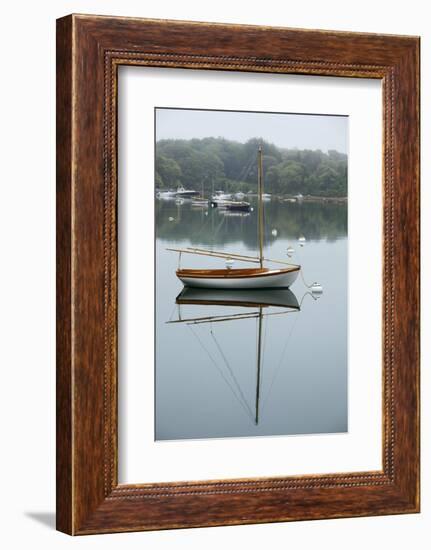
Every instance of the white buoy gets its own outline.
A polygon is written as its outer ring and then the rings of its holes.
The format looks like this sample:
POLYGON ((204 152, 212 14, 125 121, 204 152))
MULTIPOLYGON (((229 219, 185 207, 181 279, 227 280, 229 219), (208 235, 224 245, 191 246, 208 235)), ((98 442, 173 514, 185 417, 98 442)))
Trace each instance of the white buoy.
POLYGON ((170 222, 174 221, 174 218, 173 217, 169 217, 168 219, 170 222))
POLYGON ((287 249, 287 254, 288 256, 292 256, 295 251, 293 247, 289 246, 287 249))
POLYGON ((300 243, 304 243, 306 242, 306 238, 304 236, 300 236, 298 240, 300 243))
POLYGON ((313 294, 322 294, 323 292, 323 287, 319 283, 315 282, 311 285, 311 290, 313 294))
POLYGON ((277 229, 273 229, 271 232, 271 233, 275 238, 278 234, 278 233, 277 229))
POLYGON ((232 268, 234 264, 234 260, 229 258, 228 258, 225 263, 226 263, 226 267, 227 269, 231 269, 232 268))

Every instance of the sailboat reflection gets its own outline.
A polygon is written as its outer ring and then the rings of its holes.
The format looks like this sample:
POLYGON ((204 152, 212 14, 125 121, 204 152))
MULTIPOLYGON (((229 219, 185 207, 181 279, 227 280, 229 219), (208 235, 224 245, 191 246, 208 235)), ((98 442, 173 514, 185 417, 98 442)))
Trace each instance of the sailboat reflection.
POLYGON ((247 307, 255 307, 262 308, 271 306, 297 310, 301 309, 295 295, 291 290, 286 288, 282 289, 249 290, 245 289, 231 290, 185 287, 176 299, 176 304, 213 305, 247 307))
MULTIPOLYGON (((263 354, 263 345, 262 341, 263 327, 265 318, 300 312, 302 302, 307 295, 311 296, 315 300, 319 299, 310 292, 305 293, 299 303, 295 295, 290 289, 240 290, 231 290, 185 287, 176 299, 178 318, 166 322, 169 324, 184 323, 190 326, 194 325, 209 324, 211 333, 219 352, 237 390, 231 389, 252 418, 256 426, 259 424, 259 405, 260 401, 263 354), (253 318, 257 319, 256 384, 254 412, 250 409, 232 369, 221 347, 215 339, 212 327, 212 323, 239 321, 253 318), (210 314, 184 318, 181 306, 215 306, 225 313, 210 314), (245 308, 249 311, 232 312, 231 308, 245 308)), ((284 353, 288 344, 287 338, 284 348, 284 353)), ((220 371, 226 382, 230 385, 226 378, 220 371)), ((214 360, 211 356, 211 361, 217 366, 214 360)), ((203 348, 203 343, 199 342, 203 348)))

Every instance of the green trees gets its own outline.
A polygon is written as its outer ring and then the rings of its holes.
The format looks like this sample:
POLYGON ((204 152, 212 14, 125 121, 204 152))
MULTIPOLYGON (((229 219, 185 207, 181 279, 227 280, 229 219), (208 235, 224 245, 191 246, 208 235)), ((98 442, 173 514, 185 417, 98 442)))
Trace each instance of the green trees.
POLYGON ((210 138, 186 140, 160 140, 156 145, 156 186, 162 188, 171 188, 181 184, 187 188, 204 189, 205 194, 209 194, 213 189, 224 189, 228 191, 256 191, 257 173, 257 148, 262 143, 264 152, 264 173, 265 191, 275 194, 297 194, 333 197, 347 195, 347 155, 333 150, 325 153, 319 150, 282 149, 259 138, 252 138, 244 144, 220 138, 210 138))
POLYGON ((174 187, 180 184, 182 173, 181 169, 177 162, 173 159, 168 157, 161 154, 157 154, 156 157, 155 168, 156 182, 156 186, 162 188, 167 188, 174 187))
POLYGON ((280 194, 293 194, 304 193, 305 189, 304 186, 305 170, 302 163, 294 160, 286 160, 269 168, 266 178, 266 187, 270 187, 273 193, 280 194))

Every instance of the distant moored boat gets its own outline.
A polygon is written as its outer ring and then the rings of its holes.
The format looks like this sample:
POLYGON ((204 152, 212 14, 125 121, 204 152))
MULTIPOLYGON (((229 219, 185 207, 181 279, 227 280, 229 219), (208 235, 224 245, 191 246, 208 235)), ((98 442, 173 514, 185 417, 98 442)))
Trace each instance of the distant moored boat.
POLYGON ((223 201, 217 206, 221 209, 224 209, 232 211, 245 211, 245 212, 249 211, 251 207, 249 202, 242 201, 223 201))
POLYGON ((175 194, 176 198, 191 198, 199 196, 199 192, 194 190, 185 189, 185 188, 181 186, 180 188, 179 186, 175 194))
POLYGON ((231 194, 225 193, 221 191, 216 191, 216 193, 215 194, 211 196, 211 201, 210 199, 211 206, 216 207, 217 207, 231 200, 232 196, 231 194))
POLYGON ((156 196, 161 199, 171 199, 175 198, 176 194, 176 191, 169 190, 167 191, 159 191, 156 196))

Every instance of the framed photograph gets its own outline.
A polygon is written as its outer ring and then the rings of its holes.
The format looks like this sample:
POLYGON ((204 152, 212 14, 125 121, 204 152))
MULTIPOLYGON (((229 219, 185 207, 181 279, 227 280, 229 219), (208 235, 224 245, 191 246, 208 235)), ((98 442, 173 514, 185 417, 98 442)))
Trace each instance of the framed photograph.
POLYGON ((71 535, 99 533, 419 512, 419 37, 77 15, 57 20, 57 529, 71 535))

